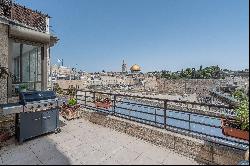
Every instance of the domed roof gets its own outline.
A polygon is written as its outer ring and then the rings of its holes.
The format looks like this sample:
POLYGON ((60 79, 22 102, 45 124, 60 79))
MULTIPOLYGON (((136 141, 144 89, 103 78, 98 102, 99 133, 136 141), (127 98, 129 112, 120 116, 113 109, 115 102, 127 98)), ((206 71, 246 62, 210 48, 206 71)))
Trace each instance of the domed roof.
POLYGON ((130 69, 132 71, 141 71, 141 67, 138 65, 137 64, 133 65, 130 69))

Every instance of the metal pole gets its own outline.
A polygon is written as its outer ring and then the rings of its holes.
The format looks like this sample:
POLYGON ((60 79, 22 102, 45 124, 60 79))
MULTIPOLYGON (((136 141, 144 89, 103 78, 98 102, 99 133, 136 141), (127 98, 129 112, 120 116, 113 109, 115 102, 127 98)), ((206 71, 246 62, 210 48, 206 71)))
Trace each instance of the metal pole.
POLYGON ((131 110, 129 108, 129 118, 131 121, 131 110))
POLYGON ((8 91, 9 93, 9 75, 7 75, 7 90, 6 88, 7 92, 7 103, 9 103, 9 96, 8 91))
POLYGON ((78 99, 77 93, 78 91, 76 88, 75 93, 76 102, 78 99))
POLYGON ((156 108, 155 110, 155 126, 156 124, 156 108))
POLYGON ((192 114, 188 114, 189 116, 189 130, 191 130, 191 122, 190 124, 191 119, 190 115, 192 114))
POLYGON ((114 95, 113 108, 113 113, 115 116, 115 112, 116 102, 116 95, 114 95))
POLYGON ((166 123, 166 118, 167 104, 167 100, 164 100, 164 128, 166 129, 167 124, 166 123))

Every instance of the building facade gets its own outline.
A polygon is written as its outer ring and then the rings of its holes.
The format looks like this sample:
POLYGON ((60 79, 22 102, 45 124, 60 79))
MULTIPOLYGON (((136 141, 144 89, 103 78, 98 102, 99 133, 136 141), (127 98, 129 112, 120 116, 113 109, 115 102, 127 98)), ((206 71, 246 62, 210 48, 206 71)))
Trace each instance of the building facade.
MULTIPOLYGON (((0 104, 10 103, 18 101, 18 94, 21 88, 28 90, 47 90, 48 72, 48 68, 50 61, 50 48, 59 40, 49 32, 49 15, 33 10, 12 2, 11 0, 0 0, 0 72, 0 104)), ((5 133, 9 133, 10 136, 15 133, 15 115, 2 116, 0 111, 0 134, 5 133)))
POLYGON ((26 88, 28 90, 47 90, 48 69, 50 56, 50 48, 59 40, 50 33, 49 26, 49 21, 50 17, 46 14, 32 10, 18 4, 13 3, 11 0, 0 0, 0 66, 5 68, 8 70, 9 76, 6 78, 0 78, 0 86, 3 88, 0 88, 0 102, 4 103, 8 102, 8 99, 18 94, 18 90, 19 90, 21 86, 26 88))

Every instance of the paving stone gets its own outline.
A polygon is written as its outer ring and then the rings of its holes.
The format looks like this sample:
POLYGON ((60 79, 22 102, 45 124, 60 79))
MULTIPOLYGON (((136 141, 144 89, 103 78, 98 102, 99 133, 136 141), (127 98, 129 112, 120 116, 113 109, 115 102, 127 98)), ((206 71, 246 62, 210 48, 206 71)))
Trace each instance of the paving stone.
POLYGON ((174 154, 173 155, 169 155, 164 161, 163 164, 166 165, 198 165, 198 163, 194 161, 192 160, 194 159, 190 159, 180 155, 174 154))
POLYGON ((121 165, 121 163, 118 163, 120 162, 111 158, 113 157, 108 157, 107 159, 100 163, 100 165, 121 165))
POLYGON ((59 156, 65 156, 62 152, 58 151, 55 147, 54 149, 49 149, 35 152, 35 154, 39 160, 45 163, 46 162, 50 160, 59 156))
POLYGON ((104 153, 100 151, 96 150, 94 151, 93 151, 89 153, 85 156, 82 157, 81 160, 82 161, 84 165, 98 165, 106 160, 109 157, 104 153))
POLYGON ((46 135, 29 140, 20 145, 17 144, 14 139, 9 140, 6 146, 0 149, 0 164, 20 164, 27 165, 33 164, 38 165, 42 164, 49 165, 83 165, 87 164, 110 165, 124 165, 128 164, 132 165, 147 164, 153 164, 151 165, 160 164, 198 164, 192 160, 173 152, 170 150, 153 145, 147 142, 113 130, 98 125, 92 124, 87 121, 80 119, 82 120, 70 121, 66 121, 66 126, 62 127, 62 132, 58 134, 52 134, 46 135), (71 126, 74 130, 70 130, 71 126))
POLYGON ((141 154, 138 158, 133 161, 131 161, 131 164, 134 165, 160 165, 163 164, 159 162, 152 159, 148 157, 143 154, 141 154))
POLYGON ((1 154, 1 156, 3 164, 6 164, 20 162, 24 160, 29 160, 31 158, 36 158, 35 154, 31 151, 22 152, 13 150, 6 152, 3 154, 1 154))
POLYGON ((126 164, 131 164, 131 161, 134 161, 139 155, 140 157, 140 153, 138 153, 126 148, 124 148, 122 149, 112 156, 111 155, 111 159, 113 159, 119 162, 119 163, 126 164))
POLYGON ((70 165, 70 160, 68 158, 60 156, 61 157, 57 157, 50 160, 42 164, 49 165, 70 165))
POLYGON ((10 162, 8 162, 8 165, 42 165, 42 162, 37 159, 36 157, 31 157, 33 158, 26 158, 22 160, 17 160, 10 162))

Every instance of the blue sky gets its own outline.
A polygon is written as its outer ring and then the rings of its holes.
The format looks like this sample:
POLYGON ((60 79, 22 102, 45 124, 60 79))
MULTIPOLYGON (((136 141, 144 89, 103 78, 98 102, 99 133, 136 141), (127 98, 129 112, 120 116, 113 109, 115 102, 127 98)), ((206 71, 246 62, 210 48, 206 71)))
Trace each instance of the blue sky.
POLYGON ((51 23, 53 32, 60 38, 60 42, 51 50, 53 62, 56 63, 57 58, 63 58, 65 66, 76 67, 83 70, 91 72, 104 70, 109 71, 120 71, 123 58, 129 67, 134 64, 139 64, 142 68, 144 72, 159 70, 181 70, 182 68, 215 65, 235 70, 249 68, 249 0, 15 0, 19 3, 28 7, 48 13, 51 17, 51 23))

